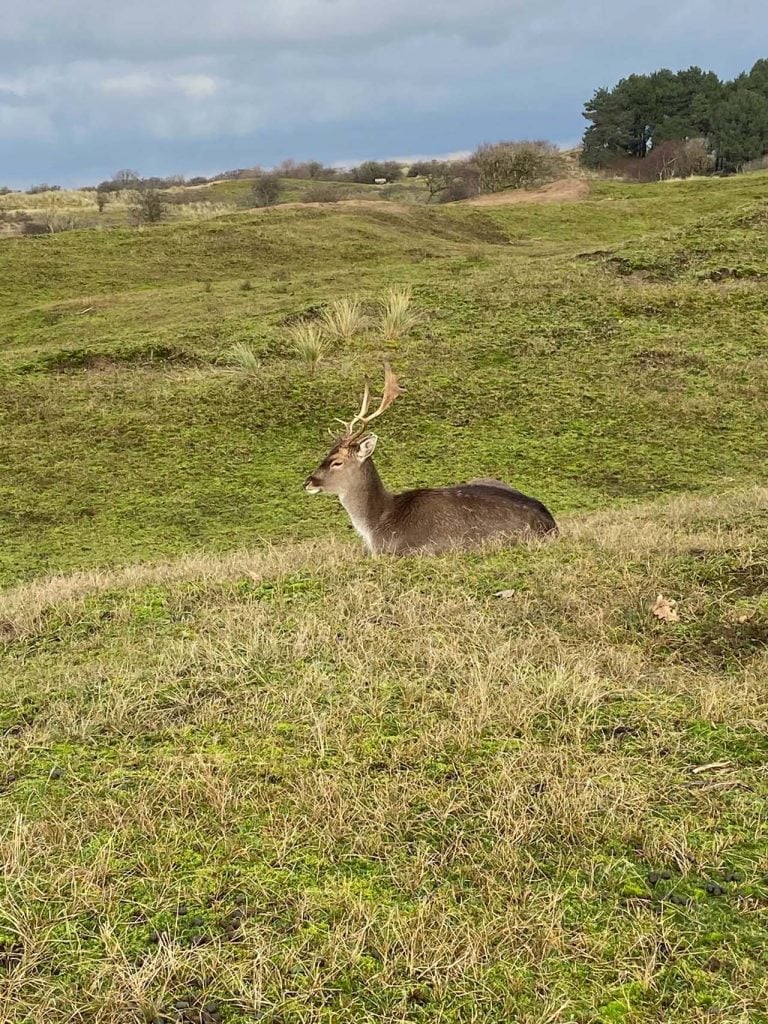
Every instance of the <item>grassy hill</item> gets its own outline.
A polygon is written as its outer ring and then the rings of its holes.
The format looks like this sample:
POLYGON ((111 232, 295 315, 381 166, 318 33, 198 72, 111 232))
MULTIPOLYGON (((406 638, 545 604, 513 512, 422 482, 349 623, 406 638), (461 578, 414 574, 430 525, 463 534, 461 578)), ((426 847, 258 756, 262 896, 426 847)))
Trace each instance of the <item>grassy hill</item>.
MULTIPOLYGON (((58 232, 74 229, 104 229, 129 226, 135 223, 135 192, 128 190, 108 193, 105 207, 99 212, 96 188, 56 189, 32 193, 24 192, 0 193, 0 239, 20 233, 20 222, 25 219, 38 229, 35 233, 58 232)), ((163 206, 163 221, 175 223, 204 221, 234 212, 252 209, 258 205, 253 192, 254 179, 222 179, 203 185, 178 185, 160 189, 163 206)), ((327 203, 349 200, 394 201, 418 204, 427 202, 428 192, 421 181, 408 179, 382 186, 343 181, 322 181, 282 177, 279 204, 302 202, 327 203)))
POLYGON ((764 452, 766 425, 765 199, 768 177, 636 187, 597 185, 587 201, 565 205, 489 209, 367 208, 275 210, 139 232, 124 230, 8 240, 0 246, 2 487, 0 577, 5 582, 46 571, 139 560, 201 548, 207 550, 346 531, 330 503, 306 500, 299 483, 327 443, 327 428, 356 403, 364 373, 378 375, 382 354, 389 354, 410 389, 382 429, 382 469, 394 485, 446 482, 470 475, 501 475, 539 493, 560 513, 688 490, 717 490, 753 481, 764 452), (424 320, 412 336, 390 347, 374 332, 336 350, 315 376, 292 356, 285 324, 339 295, 358 294, 373 307, 389 284, 411 282, 424 320), (246 377, 227 366, 230 348, 244 341, 261 359, 260 372, 246 377))
POLYGON ((201 223, 4 240, 0 245, 0 645, 0 854, 0 1020, 21 1022, 223 1022, 506 1021, 622 1024, 768 1021, 766 774, 768 747, 768 491, 762 486, 768 428, 768 175, 636 187, 594 182, 586 200, 566 205, 471 208, 342 207, 243 213, 201 223), (363 560, 338 506, 303 494, 300 482, 327 445, 327 427, 355 405, 364 373, 375 376, 388 354, 409 388, 380 426, 381 472, 394 487, 496 474, 544 498, 564 525, 557 542, 441 559, 363 560), (341 295, 359 295, 372 313, 389 284, 411 283, 422 322, 408 337, 386 345, 374 325, 311 372, 292 353, 287 325, 341 295), (246 374, 230 358, 237 342, 253 348, 259 368, 246 374), (668 622, 651 612, 659 593, 678 604, 668 622))

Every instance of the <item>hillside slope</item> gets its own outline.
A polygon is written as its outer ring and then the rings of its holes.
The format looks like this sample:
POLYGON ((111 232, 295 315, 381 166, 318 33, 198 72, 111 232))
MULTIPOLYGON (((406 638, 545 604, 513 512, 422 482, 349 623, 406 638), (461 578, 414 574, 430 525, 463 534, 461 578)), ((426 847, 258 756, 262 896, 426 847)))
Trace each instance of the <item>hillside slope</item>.
POLYGON ((47 571, 136 561, 202 548, 231 548, 260 541, 345 533, 347 525, 330 502, 307 500, 299 484, 327 442, 327 428, 356 403, 365 372, 376 378, 384 354, 391 356, 409 391, 381 425, 381 468, 394 486, 440 483, 478 475, 500 476, 538 494, 559 514, 672 492, 752 483, 764 458, 768 427, 765 174, 649 187, 593 184, 590 197, 578 203, 504 208, 286 210, 145 231, 83 232, 7 241, 0 245, 0 530, 0 582, 47 571), (315 375, 292 355, 286 325, 339 295, 360 294, 372 313, 389 283, 412 283, 422 322, 408 338, 386 344, 376 329, 334 350, 315 375), (248 344, 261 364, 250 376, 232 370, 229 353, 235 343, 248 344), (682 250, 697 254, 686 272, 667 272, 682 250))

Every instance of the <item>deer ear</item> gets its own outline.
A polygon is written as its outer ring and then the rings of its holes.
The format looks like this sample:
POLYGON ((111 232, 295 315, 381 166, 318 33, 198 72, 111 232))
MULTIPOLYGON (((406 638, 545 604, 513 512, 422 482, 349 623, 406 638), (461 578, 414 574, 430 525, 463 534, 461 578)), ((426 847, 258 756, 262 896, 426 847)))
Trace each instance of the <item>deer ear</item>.
POLYGON ((363 462, 367 460, 374 452, 378 438, 376 434, 369 434, 360 440, 357 446, 356 455, 358 461, 363 462))

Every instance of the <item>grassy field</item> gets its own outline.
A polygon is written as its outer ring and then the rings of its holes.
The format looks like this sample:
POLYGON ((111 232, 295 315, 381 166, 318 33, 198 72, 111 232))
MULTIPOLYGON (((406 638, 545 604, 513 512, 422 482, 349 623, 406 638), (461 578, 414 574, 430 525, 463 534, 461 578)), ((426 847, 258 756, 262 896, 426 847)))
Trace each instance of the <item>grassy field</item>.
POLYGON ((78 232, 0 242, 0 674, 0 856, 0 1020, 15 1024, 447 1022, 550 1024, 765 1024, 768 1020, 768 841, 765 812, 768 789, 768 492, 763 484, 768 426, 768 174, 640 187, 594 182, 585 201, 556 206, 283 209, 139 231, 78 232), (394 487, 495 474, 543 498, 563 524, 553 543, 437 559, 365 560, 336 505, 304 496, 300 483, 328 444, 327 427, 355 406, 364 374, 375 377, 386 354, 409 389, 381 423, 378 464, 394 487), (337 345, 314 373, 291 352, 290 325, 342 295, 359 295, 371 320, 357 339, 337 345), (406 338, 384 343, 376 321, 379 300, 391 284, 411 284, 421 322, 406 338), (252 350, 256 367, 247 373, 231 357, 235 344, 252 350), (651 612, 659 593, 677 604, 669 622, 651 612))
MULTIPOLYGON (((131 190, 109 193, 103 211, 98 211, 96 189, 50 190, 38 193, 12 192, 0 195, 0 237, 17 234, 14 224, 15 215, 22 214, 36 224, 45 226, 52 233, 84 229, 104 230, 109 228, 133 226, 135 222, 135 193, 131 190)), ((226 179, 199 186, 175 186, 161 190, 163 201, 163 221, 172 223, 204 221, 230 213, 251 209, 258 206, 253 190, 253 179, 226 179)), ((422 182, 410 178, 384 186, 370 185, 344 181, 319 181, 304 179, 282 178, 279 204, 309 201, 329 203, 347 200, 395 201, 419 204, 427 202, 428 194, 422 182), (323 196, 318 200, 318 190, 322 190, 323 196)))

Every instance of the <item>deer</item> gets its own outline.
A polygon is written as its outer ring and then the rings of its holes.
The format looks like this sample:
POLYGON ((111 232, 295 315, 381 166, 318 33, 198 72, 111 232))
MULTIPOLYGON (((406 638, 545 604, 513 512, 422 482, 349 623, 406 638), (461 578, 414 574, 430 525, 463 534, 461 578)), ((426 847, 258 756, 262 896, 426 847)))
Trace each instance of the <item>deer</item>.
POLYGON ((432 555, 458 549, 477 549, 491 542, 514 543, 522 539, 551 536, 557 533, 557 526, 552 515, 543 503, 494 478, 479 478, 457 485, 434 488, 420 488, 393 494, 384 486, 372 459, 378 440, 377 435, 368 431, 369 425, 384 413, 404 391, 390 365, 385 362, 383 394, 377 409, 370 413, 371 391, 366 381, 360 411, 348 422, 340 420, 345 429, 328 453, 303 483, 307 494, 327 494, 337 496, 369 552, 374 555, 432 555))

